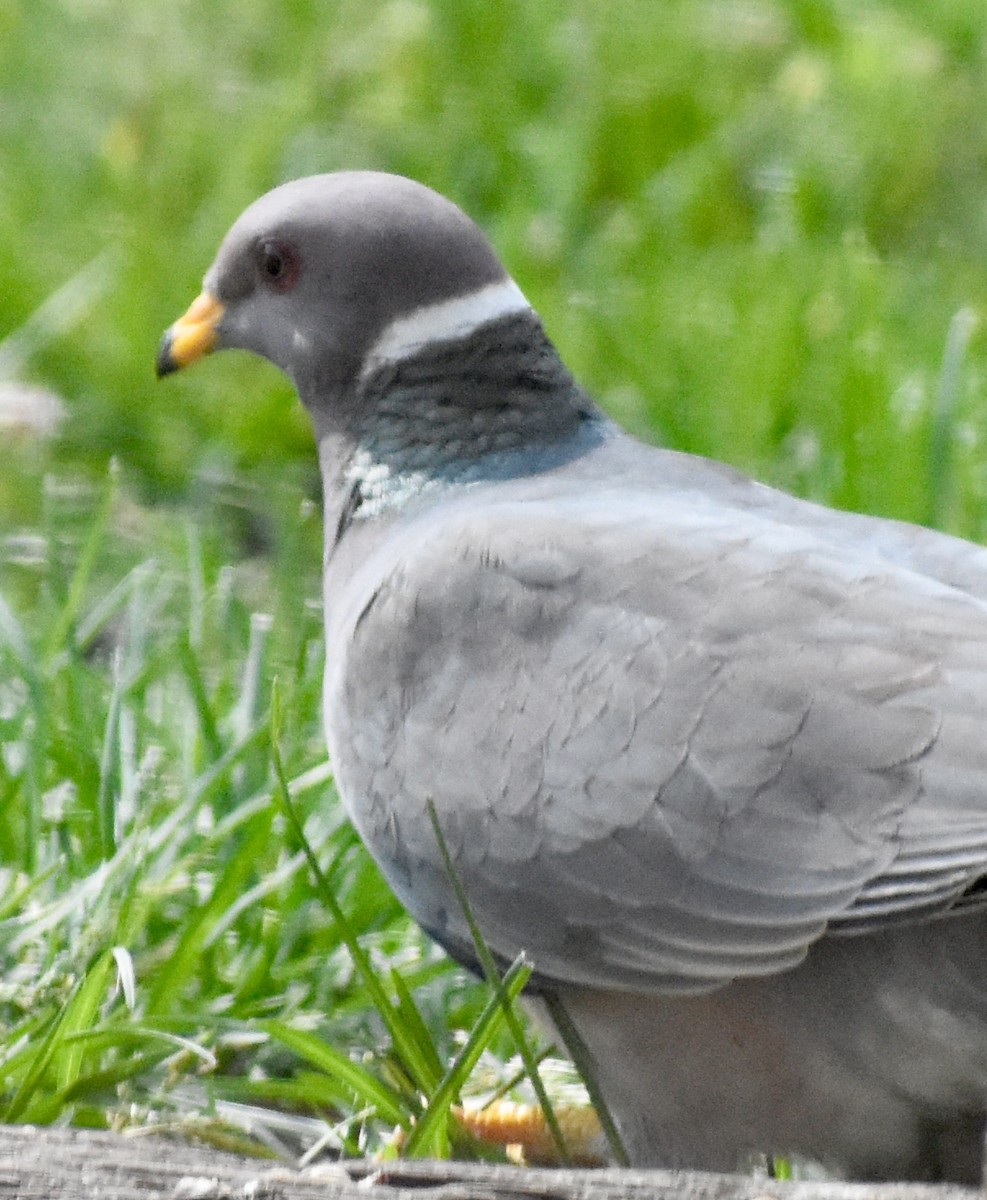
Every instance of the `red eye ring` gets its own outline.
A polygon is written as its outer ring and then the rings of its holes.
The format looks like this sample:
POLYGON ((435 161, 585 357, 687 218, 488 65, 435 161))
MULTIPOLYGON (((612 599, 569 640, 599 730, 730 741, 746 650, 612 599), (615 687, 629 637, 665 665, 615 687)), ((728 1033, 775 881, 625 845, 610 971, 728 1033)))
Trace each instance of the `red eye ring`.
POLYGON ((259 243, 257 256, 259 274, 263 283, 272 290, 279 293, 285 293, 293 288, 299 275, 299 261, 295 249, 286 242, 273 240, 259 243))

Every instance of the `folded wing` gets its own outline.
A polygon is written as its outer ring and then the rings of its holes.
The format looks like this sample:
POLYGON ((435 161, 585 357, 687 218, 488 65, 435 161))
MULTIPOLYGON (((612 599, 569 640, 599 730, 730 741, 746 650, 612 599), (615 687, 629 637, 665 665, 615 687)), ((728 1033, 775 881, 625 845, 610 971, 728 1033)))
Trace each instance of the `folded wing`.
POLYGON ((445 881, 426 807, 431 799, 489 943, 505 957, 525 949, 545 977, 634 988, 693 991, 794 965, 826 929, 852 931, 980 903, 979 881, 987 874, 987 602, 885 554, 854 534, 860 518, 829 516, 825 530, 766 512, 633 492, 620 485, 546 500, 453 507, 404 531, 399 545, 381 547, 379 571, 351 628, 328 696, 330 736, 344 793, 362 833, 417 918, 453 947, 468 948, 470 938, 445 881))

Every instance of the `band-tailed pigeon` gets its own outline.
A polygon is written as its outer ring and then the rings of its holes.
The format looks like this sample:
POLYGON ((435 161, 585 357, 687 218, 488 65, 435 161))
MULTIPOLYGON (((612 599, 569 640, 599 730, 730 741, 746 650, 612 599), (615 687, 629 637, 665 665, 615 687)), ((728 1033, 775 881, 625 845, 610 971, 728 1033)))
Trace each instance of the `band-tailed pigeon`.
POLYGON ((715 462, 643 445, 614 426, 572 379, 538 319, 478 228, 452 203, 413 181, 359 171, 304 178, 275 189, 248 208, 223 242, 200 297, 164 337, 157 368, 164 375, 219 347, 247 348, 270 359, 292 378, 317 432, 325 495, 326 734, 341 794, 360 833, 408 909, 453 954, 469 961, 472 941, 443 869, 427 807, 431 800, 486 939, 507 960, 523 949, 586 1042, 594 1074, 636 1163, 732 1170, 748 1152, 802 1153, 858 1177, 979 1179, 987 1097, 987 551, 923 528, 829 510, 766 488, 715 462))

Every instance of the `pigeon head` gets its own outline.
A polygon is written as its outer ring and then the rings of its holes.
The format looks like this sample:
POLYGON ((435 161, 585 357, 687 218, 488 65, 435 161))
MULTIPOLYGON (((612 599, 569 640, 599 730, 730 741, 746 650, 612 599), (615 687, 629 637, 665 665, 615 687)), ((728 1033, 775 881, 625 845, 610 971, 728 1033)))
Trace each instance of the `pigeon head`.
POLYGON ((269 359, 291 377, 306 403, 343 395, 370 363, 405 357, 418 347, 462 336, 480 324, 529 307, 479 228, 454 203, 409 178, 374 172, 343 172, 303 178, 277 187, 252 204, 233 225, 206 275, 202 293, 164 336, 157 360, 158 375, 168 374, 215 350, 241 347, 269 359))

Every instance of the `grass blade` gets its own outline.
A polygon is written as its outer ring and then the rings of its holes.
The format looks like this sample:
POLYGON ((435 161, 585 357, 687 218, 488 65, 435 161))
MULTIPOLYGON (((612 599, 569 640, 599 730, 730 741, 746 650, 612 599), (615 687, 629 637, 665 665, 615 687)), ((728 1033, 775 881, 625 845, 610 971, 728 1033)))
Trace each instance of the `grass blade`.
POLYGON ((292 1027, 278 1021, 263 1022, 262 1027, 273 1037, 311 1064, 346 1084, 360 1099, 363 1104, 372 1106, 381 1118, 393 1124, 407 1128, 410 1123, 409 1114, 401 1096, 360 1065, 355 1063, 315 1035, 292 1027))
POLYGON ((429 799, 427 807, 447 875, 468 926, 487 982, 494 991, 503 1009, 505 1019, 540 1105, 562 1162, 571 1166, 571 1159, 564 1136, 538 1070, 537 1059, 529 1044, 511 1001, 507 995, 498 969, 477 922, 464 887, 455 868, 440 826, 434 803, 429 799))
POLYGON ((480 1016, 471 1029, 467 1039, 429 1100, 426 1112, 416 1124, 403 1149, 407 1155, 434 1155, 442 1153, 442 1148, 432 1144, 448 1117, 450 1105, 458 1098, 459 1092, 506 1017, 510 1005, 522 991, 531 975, 531 966, 519 956, 500 980, 500 987, 492 992, 480 1016))
MULTIPOLYGON (((306 837, 292 799, 279 750, 280 700, 276 682, 272 692, 272 708, 271 751, 276 781, 275 794, 294 834, 306 854, 321 899, 329 910, 352 957, 355 967, 371 1001, 382 1019, 393 1042, 395 1050, 420 1089, 427 1092, 433 1069, 430 1059, 421 1053, 414 1030, 407 1025, 389 997, 344 912, 306 837)), ((417 1029, 425 1024, 418 1013, 417 1029)))

